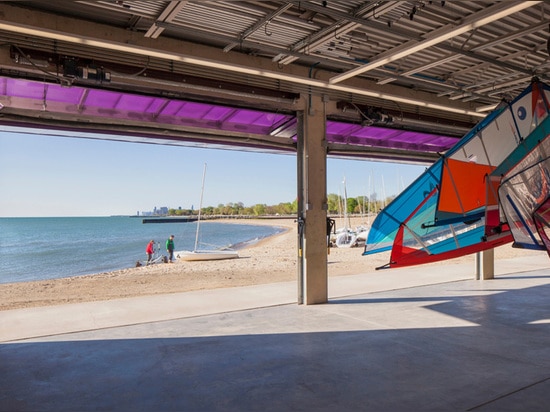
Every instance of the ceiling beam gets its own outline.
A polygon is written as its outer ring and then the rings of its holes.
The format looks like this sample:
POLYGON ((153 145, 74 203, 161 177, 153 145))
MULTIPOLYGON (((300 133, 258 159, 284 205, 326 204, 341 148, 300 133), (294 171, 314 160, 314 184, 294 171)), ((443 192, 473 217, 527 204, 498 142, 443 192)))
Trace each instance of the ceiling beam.
POLYGON ((262 27, 267 26, 273 19, 282 14, 286 11, 293 6, 292 3, 287 3, 268 15, 262 19, 258 20, 256 23, 240 34, 239 38, 240 42, 233 42, 227 45, 223 50, 224 52, 228 52, 239 45, 241 41, 245 39, 256 31, 262 27))
MULTIPOLYGON (((479 118, 484 117, 468 106, 448 105, 445 101, 437 102, 437 97, 430 97, 426 94, 422 97, 416 96, 408 90, 402 94, 397 94, 385 88, 384 90, 346 85, 333 84, 325 80, 293 74, 295 70, 281 71, 262 68, 261 65, 251 66, 231 62, 227 60, 221 60, 180 53, 181 46, 173 49, 148 47, 128 42, 120 42, 79 34, 75 32, 66 32, 4 20, 0 20, 0 30, 31 36, 75 44, 84 47, 92 47, 116 52, 125 53, 176 62, 240 74, 288 82, 301 85, 305 85, 329 91, 336 91, 412 105, 425 108, 479 118)), ((61 24, 56 27, 63 27, 61 24)))
POLYGON ((335 76, 328 80, 332 84, 336 84, 352 77, 354 77, 428 48, 465 33, 469 31, 505 17, 540 3, 540 1, 515 1, 513 2, 500 2, 468 17, 459 25, 449 24, 426 35, 422 41, 412 40, 404 44, 383 53, 369 63, 335 76))
POLYGON ((175 18, 180 11, 184 8, 188 1, 189 0, 185 0, 181 1, 170 1, 170 2, 160 15, 155 23, 154 22, 144 36, 152 38, 158 38, 164 30, 164 28, 158 25, 157 22, 170 22, 175 18))
MULTIPOLYGON (((364 20, 360 23, 356 21, 350 21, 349 18, 344 18, 317 33, 310 38, 304 39, 292 48, 292 52, 306 52, 311 53, 324 45, 335 37, 346 34, 364 25, 364 20)), ((399 6, 400 1, 385 2, 381 5, 368 3, 359 8, 353 15, 354 19, 360 17, 366 20, 368 14, 376 12, 379 16, 390 12, 399 6)), ((291 63, 299 58, 298 56, 287 56, 280 54, 272 59, 284 65, 291 63)))
MULTIPOLYGON (((550 20, 546 19, 538 24, 529 27, 525 29, 516 31, 481 44, 468 49, 469 52, 476 52, 493 46, 497 44, 502 44, 508 41, 513 40, 526 35, 532 33, 549 26, 550 20)), ((444 57, 414 68, 407 70, 406 72, 400 73, 400 76, 408 77, 418 73, 461 58, 462 54, 454 52, 453 53, 444 57)), ((378 81, 378 84, 387 84, 397 79, 391 77, 378 81)))

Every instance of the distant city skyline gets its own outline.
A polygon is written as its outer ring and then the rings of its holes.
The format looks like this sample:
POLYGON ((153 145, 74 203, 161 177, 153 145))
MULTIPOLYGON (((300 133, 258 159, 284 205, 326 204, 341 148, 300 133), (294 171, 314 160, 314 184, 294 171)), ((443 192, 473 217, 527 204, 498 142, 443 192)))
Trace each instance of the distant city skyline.
MULTIPOLYGON (((0 217, 35 216, 91 216, 132 215, 139 211, 150 210, 156 205, 188 209, 199 207, 203 164, 207 163, 203 206, 233 203, 242 203, 246 206, 261 204, 273 205, 296 200, 296 157, 291 154, 267 154, 232 150, 210 149, 64 137, 25 133, 0 132, 0 189, 2 196, 0 207, 0 217)), ((347 195, 351 197, 366 196, 375 192, 378 199, 399 193, 425 170, 425 166, 328 158, 327 163, 327 193, 343 194, 343 182, 345 178, 347 195)))

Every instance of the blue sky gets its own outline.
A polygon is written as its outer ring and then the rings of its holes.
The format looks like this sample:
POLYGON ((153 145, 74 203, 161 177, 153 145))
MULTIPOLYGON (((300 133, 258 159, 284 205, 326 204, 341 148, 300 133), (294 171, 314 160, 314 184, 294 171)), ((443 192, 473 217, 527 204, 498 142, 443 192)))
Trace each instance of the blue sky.
MULTIPOLYGON (((246 206, 262 203, 270 205, 294 200, 296 196, 296 159, 294 155, 277 155, 228 150, 181 147, 80 138, 58 137, 35 134, 0 132, 0 217, 39 216, 91 216, 126 215, 163 206, 189 208, 199 206, 203 165, 207 162, 207 170, 203 206, 242 202, 246 206)), ((343 181, 345 177, 348 198, 376 192, 379 200, 385 191, 387 196, 397 193, 412 182, 425 170, 425 166, 336 159, 329 158, 327 165, 327 192, 343 195, 343 181)))

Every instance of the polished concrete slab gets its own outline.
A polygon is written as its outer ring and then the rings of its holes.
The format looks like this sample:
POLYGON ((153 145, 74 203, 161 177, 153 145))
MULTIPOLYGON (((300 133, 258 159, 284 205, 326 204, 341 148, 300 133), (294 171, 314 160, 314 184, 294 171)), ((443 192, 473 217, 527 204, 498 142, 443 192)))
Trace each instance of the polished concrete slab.
POLYGON ((473 281, 471 267, 458 265, 422 268, 331 278, 329 304, 310 306, 295 305, 295 285, 279 284, 208 292, 170 295, 151 300, 147 298, 62 306, 51 309, 5 311, 0 317, 0 411, 69 411, 102 410, 139 411, 438 411, 461 410, 498 411, 550 411, 550 274, 548 258, 516 259, 498 267, 496 280, 473 281), (26 329, 41 324, 54 323, 54 328, 43 326, 35 331, 26 329), (97 327, 92 327, 95 312, 97 327))

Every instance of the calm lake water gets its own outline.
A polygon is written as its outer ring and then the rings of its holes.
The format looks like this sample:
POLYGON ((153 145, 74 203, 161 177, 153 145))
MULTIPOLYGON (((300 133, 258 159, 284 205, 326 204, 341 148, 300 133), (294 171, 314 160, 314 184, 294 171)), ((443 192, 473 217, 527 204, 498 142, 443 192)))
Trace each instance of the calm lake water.
MULTIPOLYGON (((142 218, 120 217, 56 217, 54 218, 0 218, 0 283, 8 283, 58 278, 111 271, 135 266, 137 261, 146 259, 145 248, 150 239, 160 242, 160 252, 165 254, 164 244, 169 235, 175 234, 175 250, 193 250, 196 233, 196 222, 182 223, 142 224, 142 218)), ((240 224, 226 224, 213 221, 201 221, 200 226, 199 249, 215 249, 228 246, 237 248, 283 231, 281 227, 240 224)))

